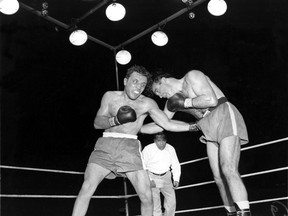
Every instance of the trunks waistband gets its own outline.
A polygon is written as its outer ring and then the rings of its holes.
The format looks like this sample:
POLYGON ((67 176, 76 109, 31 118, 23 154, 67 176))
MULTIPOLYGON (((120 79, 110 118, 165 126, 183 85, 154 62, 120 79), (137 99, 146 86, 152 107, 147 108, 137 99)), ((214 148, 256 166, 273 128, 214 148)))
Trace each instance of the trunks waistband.
POLYGON ((103 132, 103 137, 107 137, 120 138, 126 138, 133 139, 137 139, 138 137, 137 135, 129 134, 122 133, 112 132, 103 132))
POLYGON ((207 111, 203 114, 202 119, 204 117, 214 110, 219 106, 224 103, 228 101, 226 97, 222 97, 218 99, 218 103, 215 107, 211 107, 207 109, 207 111))
POLYGON ((218 99, 218 103, 215 107, 211 107, 207 109, 210 111, 210 112, 217 108, 218 106, 228 101, 226 97, 222 97, 218 99))
POLYGON ((165 172, 160 174, 159 174, 151 172, 153 175, 160 176, 164 176, 168 171, 165 172))

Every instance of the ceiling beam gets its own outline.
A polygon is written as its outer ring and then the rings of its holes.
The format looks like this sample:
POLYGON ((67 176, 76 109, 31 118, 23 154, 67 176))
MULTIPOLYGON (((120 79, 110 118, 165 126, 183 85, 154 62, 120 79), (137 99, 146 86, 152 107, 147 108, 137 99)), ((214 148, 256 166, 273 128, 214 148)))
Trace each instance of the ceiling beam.
POLYGON ((118 50, 124 47, 132 42, 149 33, 154 30, 159 28, 159 27, 164 25, 169 22, 180 16, 193 8, 206 1, 207 0, 199 0, 195 2, 193 2, 191 1, 189 5, 185 8, 184 8, 168 17, 160 22, 154 25, 135 36, 120 44, 116 46, 115 47, 116 50, 118 50))
MULTIPOLYGON (((189 3, 186 8, 184 8, 156 24, 138 34, 124 42, 116 46, 113 46, 98 39, 92 36, 88 35, 88 39, 105 47, 113 51, 119 50, 129 44, 145 35, 158 28, 164 25, 178 17, 197 6, 202 3, 206 1, 207 0, 198 0, 194 2, 190 0, 189 3)), ((28 11, 37 15, 63 28, 69 30, 72 26, 64 23, 50 16, 43 16, 42 12, 35 9, 23 3, 19 2, 20 6, 28 11)), ((86 18, 86 17, 90 15, 100 8, 108 2, 111 0, 103 0, 102 2, 97 5, 85 14, 76 20, 76 22, 79 22, 86 18)))
POLYGON ((77 19, 76 18, 76 23, 78 23, 85 19, 86 18, 90 15, 94 13, 94 12, 102 7, 111 0, 104 0, 98 4, 93 8, 83 15, 77 19))
POLYGON ((51 22, 65 29, 69 29, 70 26, 62 22, 57 20, 52 17, 47 15, 48 16, 43 16, 41 11, 35 9, 21 2, 19 2, 20 6, 21 7, 30 12, 51 22))
MULTIPOLYGON (((52 17, 47 15, 48 16, 43 16, 41 11, 35 9, 21 2, 19 2, 21 8, 23 8, 28 11, 53 23, 67 30, 70 30, 71 28, 71 26, 64 23, 52 17)), ((88 39, 105 47, 111 50, 115 50, 115 47, 108 44, 94 37, 87 34, 88 38, 88 39)))

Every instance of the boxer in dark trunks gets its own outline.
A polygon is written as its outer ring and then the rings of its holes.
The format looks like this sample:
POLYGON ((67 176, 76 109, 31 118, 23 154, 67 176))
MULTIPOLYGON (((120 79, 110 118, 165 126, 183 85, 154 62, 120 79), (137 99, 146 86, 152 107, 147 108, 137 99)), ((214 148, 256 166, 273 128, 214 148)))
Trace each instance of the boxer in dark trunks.
MULTIPOLYGON (((175 112, 182 111, 192 114, 198 120, 197 127, 204 133, 200 141, 206 143, 207 149, 207 153, 211 169, 216 183, 220 192, 223 203, 228 215, 247 216, 251 215, 246 188, 242 181, 241 177, 238 171, 238 165, 240 157, 241 145, 248 143, 248 135, 245 123, 240 113, 233 104, 229 102, 221 90, 203 73, 197 70, 190 70, 182 79, 177 79, 168 74, 163 74, 156 77, 153 82, 152 88, 154 93, 161 98, 168 98, 164 111, 169 118, 172 118, 175 112)), ((156 123, 146 124, 149 126, 156 123)), ((143 128, 147 127, 144 124, 143 128)))

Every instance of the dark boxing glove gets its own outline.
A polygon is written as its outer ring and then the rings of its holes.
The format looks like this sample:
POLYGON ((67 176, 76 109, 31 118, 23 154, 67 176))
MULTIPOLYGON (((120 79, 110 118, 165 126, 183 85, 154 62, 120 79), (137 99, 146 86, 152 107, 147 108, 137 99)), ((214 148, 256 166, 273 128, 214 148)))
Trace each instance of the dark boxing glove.
POLYGON ((114 126, 127 123, 136 121, 137 117, 135 110, 129 106, 125 105, 125 106, 120 107, 116 115, 116 116, 109 118, 109 122, 111 126, 114 126))
POLYGON ((181 93, 177 93, 175 94, 171 97, 168 99, 167 104, 167 109, 172 112, 175 112, 186 108, 189 108, 185 106, 185 100, 190 98, 188 98, 184 97, 181 93))

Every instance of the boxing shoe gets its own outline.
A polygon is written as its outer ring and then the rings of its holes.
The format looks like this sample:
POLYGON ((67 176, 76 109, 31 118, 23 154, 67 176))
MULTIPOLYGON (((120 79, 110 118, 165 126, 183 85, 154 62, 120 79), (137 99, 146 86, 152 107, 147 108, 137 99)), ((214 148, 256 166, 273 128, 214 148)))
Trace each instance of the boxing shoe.
POLYGON ((250 210, 248 209, 242 209, 244 210, 239 210, 236 212, 228 212, 227 210, 227 216, 251 216, 250 210))
POLYGON ((251 213, 249 208, 244 209, 240 209, 238 205, 236 204, 238 203, 234 203, 234 205, 236 209, 236 216, 251 216, 251 213))
POLYGON ((237 216, 251 216, 251 214, 250 209, 243 209, 241 210, 237 210, 236 215, 237 216))
POLYGON ((227 216, 237 216, 237 212, 228 212, 227 210, 227 216))

